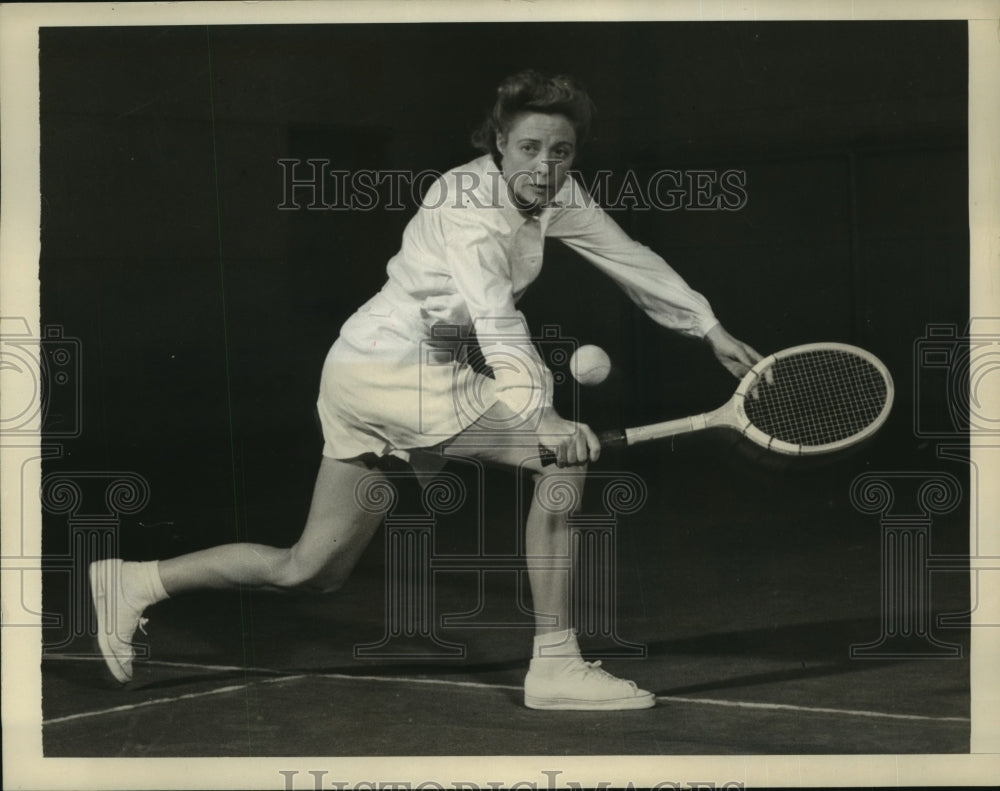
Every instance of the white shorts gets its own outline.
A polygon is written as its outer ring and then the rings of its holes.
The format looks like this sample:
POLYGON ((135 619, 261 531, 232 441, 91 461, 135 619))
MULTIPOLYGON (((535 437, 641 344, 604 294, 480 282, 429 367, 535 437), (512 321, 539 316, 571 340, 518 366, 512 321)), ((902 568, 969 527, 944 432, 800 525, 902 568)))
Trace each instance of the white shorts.
POLYGON ((497 402, 494 379, 476 372, 455 353, 455 345, 445 348, 422 339, 421 333, 392 316, 378 316, 362 309, 348 320, 326 358, 323 368, 317 405, 324 438, 323 456, 338 459, 352 459, 370 452, 378 456, 394 455, 410 462, 413 450, 432 448, 460 433, 484 414, 497 402))

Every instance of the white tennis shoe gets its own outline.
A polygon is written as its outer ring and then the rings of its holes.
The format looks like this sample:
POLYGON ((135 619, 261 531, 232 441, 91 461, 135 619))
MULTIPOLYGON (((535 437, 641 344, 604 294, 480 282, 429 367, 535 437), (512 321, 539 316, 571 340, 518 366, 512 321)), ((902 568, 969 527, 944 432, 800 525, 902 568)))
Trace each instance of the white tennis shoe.
POLYGON ((587 662, 578 657, 568 658, 556 667, 539 663, 552 663, 551 659, 532 659, 524 685, 524 701, 527 708, 554 710, 620 710, 649 708, 655 706, 655 696, 650 692, 640 689, 634 682, 617 678, 601 668, 601 661, 587 662))
POLYGON ((88 569, 93 604, 96 612, 98 645, 109 670, 120 683, 127 683, 132 679, 135 654, 132 639, 138 629, 143 631, 148 619, 142 617, 142 611, 132 606, 124 596, 122 579, 123 563, 121 559, 110 559, 93 562, 88 569))

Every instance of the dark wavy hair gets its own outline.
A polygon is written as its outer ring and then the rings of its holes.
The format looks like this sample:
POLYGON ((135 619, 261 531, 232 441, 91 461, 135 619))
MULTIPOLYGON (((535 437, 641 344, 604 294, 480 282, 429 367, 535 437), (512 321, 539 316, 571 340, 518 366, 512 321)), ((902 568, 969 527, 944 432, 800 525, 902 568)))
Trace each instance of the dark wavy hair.
POLYGON ((505 78, 497 88, 497 97, 493 109, 482 124, 472 135, 472 143, 477 149, 490 153, 498 160, 500 155, 496 143, 497 133, 506 134, 518 116, 526 112, 564 115, 568 118, 576 133, 578 151, 588 137, 591 121, 596 109, 584 87, 572 77, 563 75, 547 76, 535 70, 526 70, 505 78))

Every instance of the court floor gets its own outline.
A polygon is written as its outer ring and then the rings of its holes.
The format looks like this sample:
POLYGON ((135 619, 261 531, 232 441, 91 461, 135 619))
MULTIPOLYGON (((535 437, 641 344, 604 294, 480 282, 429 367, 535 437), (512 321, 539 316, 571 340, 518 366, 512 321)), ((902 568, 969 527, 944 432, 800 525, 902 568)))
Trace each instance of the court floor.
MULTIPOLYGON (((460 510, 432 524, 428 596, 423 603, 402 599, 385 547, 390 530, 422 530, 428 525, 397 522, 379 532, 344 591, 323 596, 205 592, 169 600, 150 609, 144 652, 131 685, 122 688, 108 680, 87 636, 68 640, 50 631, 43 669, 44 751, 48 756, 531 755, 625 755, 960 753, 969 751, 968 630, 939 622, 938 617, 969 608, 967 576, 955 573, 933 574, 924 622, 931 643, 952 647, 954 656, 919 657, 912 641, 893 655, 852 656, 850 648, 878 642, 887 629, 882 533, 877 516, 859 514, 844 495, 845 472, 784 483, 781 509, 766 506, 775 492, 748 498, 738 485, 724 492, 686 484, 703 479, 713 461, 695 458, 671 471, 669 486, 655 487, 657 470, 646 467, 647 499, 636 512, 582 522, 585 529, 613 537, 615 577, 602 589, 608 618, 581 631, 581 644, 589 657, 657 694, 656 708, 629 712, 537 712, 523 707, 520 693, 532 636, 514 539, 481 547, 482 563, 454 561, 469 556, 469 519, 460 510), (401 615, 407 606, 429 607, 431 626, 413 631, 401 615)), ((484 516, 487 532, 512 535, 510 511, 493 509, 484 516)), ((953 550, 948 535, 961 535, 964 526, 940 521, 934 551, 953 550)), ((45 586, 49 605, 66 594, 63 577, 50 574, 45 586)))

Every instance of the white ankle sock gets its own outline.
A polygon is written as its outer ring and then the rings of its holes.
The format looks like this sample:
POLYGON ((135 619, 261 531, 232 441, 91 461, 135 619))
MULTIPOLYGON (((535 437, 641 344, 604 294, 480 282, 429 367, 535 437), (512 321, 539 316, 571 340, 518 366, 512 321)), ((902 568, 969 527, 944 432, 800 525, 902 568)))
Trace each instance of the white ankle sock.
POLYGON ((556 632, 552 632, 534 636, 533 659, 545 659, 564 660, 568 658, 580 658, 580 650, 573 630, 569 629, 556 632))
POLYGON ((125 598, 132 606, 142 610, 169 597, 163 586, 159 572, 159 561, 148 562, 124 562, 122 568, 122 590, 125 598))

